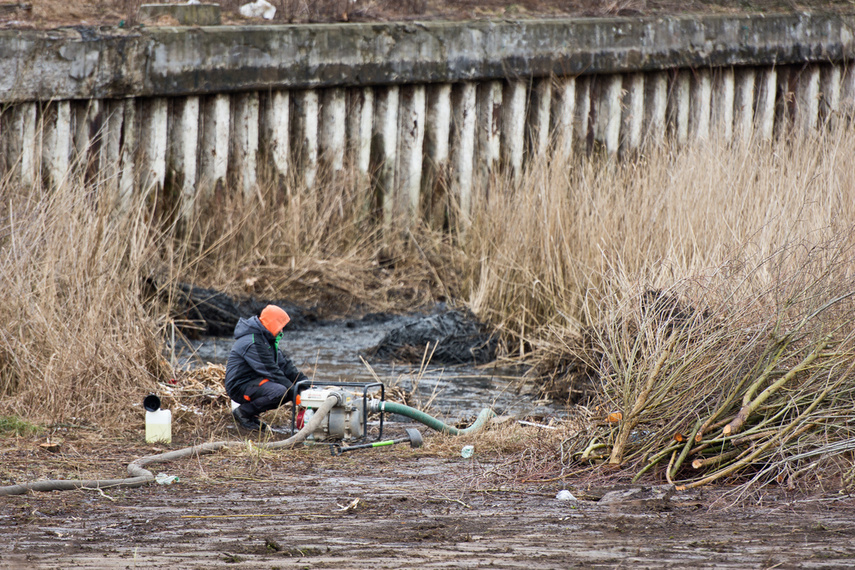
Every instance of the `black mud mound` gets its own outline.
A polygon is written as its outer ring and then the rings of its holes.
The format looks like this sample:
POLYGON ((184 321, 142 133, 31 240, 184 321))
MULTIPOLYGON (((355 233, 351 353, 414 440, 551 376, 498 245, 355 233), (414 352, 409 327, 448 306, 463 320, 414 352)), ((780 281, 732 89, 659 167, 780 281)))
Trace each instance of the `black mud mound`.
POLYGON ((288 325, 290 329, 300 329, 309 322, 316 320, 312 314, 287 302, 279 300, 260 300, 253 298, 235 298, 217 290, 198 287, 193 285, 180 283, 174 292, 175 313, 178 323, 186 332, 212 336, 231 336, 238 319, 258 315, 267 304, 274 304, 280 306, 290 315, 291 321, 288 325))
POLYGON ((432 364, 484 364, 495 359, 498 344, 496 338, 488 328, 477 320, 471 312, 452 310, 422 318, 393 330, 386 334, 379 344, 367 351, 367 356, 384 360, 395 360, 413 363, 420 363, 424 357, 426 346, 432 364))

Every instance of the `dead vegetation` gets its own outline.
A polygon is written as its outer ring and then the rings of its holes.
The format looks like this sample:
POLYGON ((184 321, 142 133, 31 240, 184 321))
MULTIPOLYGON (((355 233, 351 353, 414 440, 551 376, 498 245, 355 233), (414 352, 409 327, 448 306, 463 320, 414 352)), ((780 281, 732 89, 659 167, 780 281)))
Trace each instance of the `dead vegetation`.
POLYGON ((106 189, 73 180, 59 188, 0 186, 0 316, 4 323, 0 344, 0 412, 45 425, 65 423, 123 431, 142 396, 158 386, 176 390, 176 403, 187 401, 192 437, 204 439, 226 428, 204 409, 224 406, 215 375, 190 381, 168 365, 164 340, 173 332, 175 283, 190 282, 229 292, 318 304, 330 315, 427 306, 441 299, 465 304, 497 330, 505 356, 536 364, 531 381, 550 390, 552 397, 571 399, 573 376, 585 379, 583 416, 589 424, 540 439, 512 431, 493 449, 510 457, 505 476, 528 480, 561 477, 592 464, 687 485, 716 481, 809 483, 828 470, 852 474, 851 424, 847 412, 852 409, 852 244, 855 141, 844 122, 814 139, 741 146, 713 140, 686 150, 663 146, 629 161, 579 156, 566 164, 535 160, 519 180, 499 174, 475 204, 466 234, 420 223, 403 232, 380 222, 374 190, 354 173, 328 175, 314 188, 267 176, 256 197, 221 192, 198 218, 182 224, 166 204, 141 201, 123 214, 101 206, 106 189))
MULTIPOLYGON (((220 2, 225 25, 336 22, 370 22, 430 20, 511 19, 570 17, 632 17, 652 15, 758 13, 772 13, 814 11, 850 11, 852 5, 844 0, 804 0, 797 2, 785 2, 781 0, 754 0, 737 2, 732 0, 676 2, 672 0, 576 0, 569 2, 557 2, 549 0, 452 0, 407 0, 403 2, 388 0, 322 0, 315 2, 304 0, 271 0, 277 11, 273 20, 245 19, 237 11, 246 0, 224 0, 220 2)), ((144 0, 83 0, 71 4, 57 0, 41 0, 37 2, 8 2, 0 11, 0 27, 45 29, 78 26, 111 26, 128 28, 137 25, 137 13, 144 0)))

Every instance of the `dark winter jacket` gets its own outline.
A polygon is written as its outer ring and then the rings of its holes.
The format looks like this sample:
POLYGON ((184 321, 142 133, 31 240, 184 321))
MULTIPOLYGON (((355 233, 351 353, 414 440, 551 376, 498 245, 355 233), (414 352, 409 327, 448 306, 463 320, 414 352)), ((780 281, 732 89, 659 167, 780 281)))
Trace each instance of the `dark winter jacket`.
POLYGON ((243 387, 250 382, 267 379, 290 388, 293 384, 308 377, 301 373, 287 356, 276 349, 274 336, 266 329, 257 316, 246 319, 241 318, 235 328, 234 336, 236 340, 230 351, 226 369, 225 386, 230 397, 234 400, 239 400, 243 393, 243 387))

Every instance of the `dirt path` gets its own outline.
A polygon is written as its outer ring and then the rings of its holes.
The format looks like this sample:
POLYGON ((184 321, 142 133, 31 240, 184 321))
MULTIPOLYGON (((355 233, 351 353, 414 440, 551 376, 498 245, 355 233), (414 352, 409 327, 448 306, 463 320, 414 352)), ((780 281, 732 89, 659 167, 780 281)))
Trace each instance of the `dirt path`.
POLYGON ((496 482, 490 463, 425 456, 401 446, 391 449, 354 453, 333 459, 322 450, 205 456, 162 466, 164 471, 182 477, 177 484, 123 490, 59 492, 0 498, 0 568, 475 568, 667 567, 720 568, 842 568, 855 566, 855 499, 840 496, 798 501, 768 493, 759 506, 724 511, 707 509, 722 489, 670 495, 657 488, 590 489, 568 482, 568 488, 585 501, 559 501, 554 498, 562 483, 506 486, 496 482))

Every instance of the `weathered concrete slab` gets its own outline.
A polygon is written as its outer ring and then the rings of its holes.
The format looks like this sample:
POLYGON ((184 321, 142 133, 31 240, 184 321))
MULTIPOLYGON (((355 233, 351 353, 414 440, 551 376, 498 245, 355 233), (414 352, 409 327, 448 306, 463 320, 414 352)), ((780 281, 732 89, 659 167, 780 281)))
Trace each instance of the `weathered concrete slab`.
POLYGON ((841 61, 855 57, 855 13, 848 15, 795 14, 791 15, 589 19, 543 21, 259 26, 164 27, 135 30, 80 28, 45 31, 0 31, 0 102, 61 99, 189 95, 253 90, 443 82, 644 71, 673 68, 841 61))

